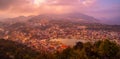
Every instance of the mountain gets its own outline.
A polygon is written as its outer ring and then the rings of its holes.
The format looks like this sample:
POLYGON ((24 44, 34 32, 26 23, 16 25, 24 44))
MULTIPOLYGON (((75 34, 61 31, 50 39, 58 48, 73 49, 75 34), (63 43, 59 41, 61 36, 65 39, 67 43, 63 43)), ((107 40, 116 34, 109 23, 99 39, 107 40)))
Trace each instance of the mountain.
POLYGON ((53 20, 58 20, 69 21, 81 23, 99 23, 99 20, 95 19, 94 17, 90 16, 80 13, 71 13, 67 14, 58 14, 60 15, 56 14, 46 14, 34 16, 30 16, 26 17, 22 16, 14 18, 9 18, 2 20, 2 22, 11 23, 21 22, 25 22, 29 20, 29 21, 32 20, 34 21, 39 20, 37 19, 41 20, 39 19, 53 20), (36 19, 37 20, 35 20, 35 19, 36 19))
POLYGON ((22 16, 18 16, 20 17, 11 18, 7 18, 0 21, 4 23, 10 23, 8 24, 19 22, 25 22, 33 16, 28 17, 22 16))
POLYGON ((38 20, 42 19, 53 20, 62 20, 67 21, 78 22, 82 23, 80 22, 85 23, 99 23, 99 20, 98 20, 91 16, 86 15, 79 13, 71 13, 69 14, 58 14, 60 15, 52 14, 47 14, 35 16, 31 18, 31 20, 34 19, 40 19, 38 20))
MULTIPOLYGON (((66 17, 70 17, 71 19, 76 19, 77 22, 77 20, 80 21, 89 22, 87 23, 91 22, 95 23, 99 22, 99 20, 94 18, 95 17, 90 16, 80 13, 72 13, 68 14, 65 14, 66 17)), ((72 20, 74 21, 76 21, 74 20, 72 20)))

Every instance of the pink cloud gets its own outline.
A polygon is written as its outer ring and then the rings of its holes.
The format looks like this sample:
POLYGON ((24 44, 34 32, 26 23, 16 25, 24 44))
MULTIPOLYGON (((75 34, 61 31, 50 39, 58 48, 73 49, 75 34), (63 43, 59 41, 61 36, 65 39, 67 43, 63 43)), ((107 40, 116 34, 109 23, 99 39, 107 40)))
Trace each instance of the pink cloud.
POLYGON ((0 14, 1 12, 0 16, 2 14, 9 14, 13 16, 26 15, 24 16, 31 15, 41 14, 48 13, 58 13, 58 14, 62 13, 77 12, 82 12, 86 10, 87 8, 92 7, 90 6, 94 4, 96 0, 36 0, 36 3, 35 0, 0 0, 0 14))

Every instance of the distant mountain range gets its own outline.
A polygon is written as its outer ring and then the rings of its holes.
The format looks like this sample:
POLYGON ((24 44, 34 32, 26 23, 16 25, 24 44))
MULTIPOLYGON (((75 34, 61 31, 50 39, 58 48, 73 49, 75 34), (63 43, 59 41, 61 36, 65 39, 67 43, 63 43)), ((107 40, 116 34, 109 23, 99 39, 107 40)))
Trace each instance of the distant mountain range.
POLYGON ((70 21, 80 23, 98 23, 112 25, 120 25, 120 18, 108 19, 103 18, 101 19, 97 19, 91 16, 86 15, 81 13, 71 13, 67 14, 58 14, 60 15, 56 14, 45 14, 34 16, 36 15, 28 16, 29 17, 21 16, 13 18, 8 18, 1 20, 0 21, 7 23, 12 23, 21 22, 25 22, 29 20, 33 20, 37 19, 41 20, 39 19, 53 20, 59 20, 70 21))
POLYGON ((9 22, 7 23, 12 22, 24 22, 28 20, 32 20, 39 19, 39 20, 41 19, 54 20, 62 20, 75 22, 86 23, 97 23, 101 20, 98 20, 93 17, 79 13, 71 13, 69 14, 63 14, 59 15, 51 14, 46 14, 35 16, 30 16, 26 17, 22 16, 14 18, 8 18, 3 20, 3 22, 9 22))

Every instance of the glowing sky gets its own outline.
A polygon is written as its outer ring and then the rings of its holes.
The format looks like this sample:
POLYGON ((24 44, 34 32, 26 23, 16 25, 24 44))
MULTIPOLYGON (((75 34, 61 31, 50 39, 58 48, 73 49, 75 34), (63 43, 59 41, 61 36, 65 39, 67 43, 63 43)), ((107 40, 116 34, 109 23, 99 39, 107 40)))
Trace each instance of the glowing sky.
POLYGON ((23 15, 26 16, 33 15, 42 14, 49 13, 60 14, 67 13, 78 12, 83 13, 94 16, 97 18, 101 19, 104 18, 115 18, 120 17, 120 0, 0 0, 0 18, 9 17, 14 17, 23 15))

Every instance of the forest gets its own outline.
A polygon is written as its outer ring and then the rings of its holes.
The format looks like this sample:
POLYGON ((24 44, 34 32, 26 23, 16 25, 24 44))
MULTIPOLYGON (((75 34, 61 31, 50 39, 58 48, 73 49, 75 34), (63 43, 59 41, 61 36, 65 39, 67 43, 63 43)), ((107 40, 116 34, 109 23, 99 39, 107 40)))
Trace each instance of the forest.
POLYGON ((86 42, 88 43, 77 42, 75 46, 66 48, 65 50, 61 51, 56 51, 51 53, 47 52, 49 53, 42 52, 44 51, 39 52, 35 51, 35 50, 25 46, 25 45, 15 42, 9 40, 1 39, 0 40, 0 59, 120 59, 120 45, 114 42, 107 40, 107 39, 103 41, 98 41, 94 43, 86 42))

